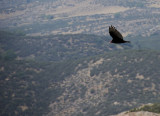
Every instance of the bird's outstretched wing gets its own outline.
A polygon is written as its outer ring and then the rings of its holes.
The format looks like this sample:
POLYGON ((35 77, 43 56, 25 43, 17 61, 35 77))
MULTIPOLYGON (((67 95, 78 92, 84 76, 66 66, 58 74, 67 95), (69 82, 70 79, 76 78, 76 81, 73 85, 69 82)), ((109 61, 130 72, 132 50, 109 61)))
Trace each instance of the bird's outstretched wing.
POLYGON ((116 44, 121 43, 127 43, 125 42, 130 43, 130 41, 127 41, 123 40, 123 36, 122 35, 115 27, 111 25, 110 27, 109 25, 109 33, 113 39, 112 40, 110 43, 118 43, 116 44))
POLYGON ((123 41, 123 37, 121 33, 113 26, 111 26, 113 25, 109 26, 109 32, 111 36, 113 39, 113 40, 118 41, 123 41))

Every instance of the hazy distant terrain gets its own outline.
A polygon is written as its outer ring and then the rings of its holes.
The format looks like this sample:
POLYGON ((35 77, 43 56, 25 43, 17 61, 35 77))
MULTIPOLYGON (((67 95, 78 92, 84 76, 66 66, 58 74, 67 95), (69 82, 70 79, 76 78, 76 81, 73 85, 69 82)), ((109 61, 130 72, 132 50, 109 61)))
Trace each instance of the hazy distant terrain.
POLYGON ((21 0, 23 1, 16 0, 12 1, 2 0, 0 3, 1 7, 0 12, 1 12, 0 17, 0 22, 1 28, 9 28, 14 30, 20 30, 30 35, 38 35, 59 34, 65 34, 82 33, 104 35, 108 35, 108 26, 112 24, 116 26, 123 34, 124 36, 131 35, 139 35, 148 36, 155 33, 159 32, 160 28, 159 24, 160 20, 159 18, 160 16, 160 1, 156 0, 145 0, 141 1, 137 0, 132 1, 124 0, 100 0, 102 1, 94 0, 66 0, 68 1, 62 0, 44 0, 46 1, 38 0, 21 0))
POLYGON ((144 1, 134 0, 131 1, 125 0, 39 0, 0 0, 0 88, 0 116, 19 116, 21 115, 28 116, 96 116, 123 115, 123 111, 133 111, 132 115, 143 114, 146 116, 156 113, 160 112, 156 109, 160 106, 138 109, 137 108, 145 104, 152 103, 156 104, 160 103, 160 53, 160 0, 142 0, 144 1), (108 27, 112 24, 122 33, 126 40, 132 41, 131 43, 123 44, 109 44, 111 38, 108 33, 108 27), (135 111, 142 111, 137 113, 133 113, 135 111), (144 110, 151 112, 142 112, 144 110))

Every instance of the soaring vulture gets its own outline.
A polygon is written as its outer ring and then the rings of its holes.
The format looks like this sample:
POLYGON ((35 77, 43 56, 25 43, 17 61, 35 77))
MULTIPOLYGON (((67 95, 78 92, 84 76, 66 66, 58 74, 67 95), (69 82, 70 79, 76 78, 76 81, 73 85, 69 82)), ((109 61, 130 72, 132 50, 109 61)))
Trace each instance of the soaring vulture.
POLYGON ((110 43, 118 43, 116 44, 121 43, 126 43, 126 42, 130 43, 130 41, 127 41, 123 40, 123 36, 122 35, 115 27, 111 25, 110 27, 109 25, 109 33, 112 38, 113 38, 110 43))

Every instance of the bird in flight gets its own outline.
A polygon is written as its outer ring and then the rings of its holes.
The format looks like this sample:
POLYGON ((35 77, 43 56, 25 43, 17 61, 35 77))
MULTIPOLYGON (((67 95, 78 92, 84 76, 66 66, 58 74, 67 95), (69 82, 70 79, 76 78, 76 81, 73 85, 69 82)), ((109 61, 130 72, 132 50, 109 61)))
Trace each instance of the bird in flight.
POLYGON ((112 38, 113 39, 109 42, 112 43, 118 43, 116 44, 123 43, 130 43, 130 41, 126 41, 124 40, 122 35, 115 27, 111 25, 110 27, 109 25, 109 33, 112 38))

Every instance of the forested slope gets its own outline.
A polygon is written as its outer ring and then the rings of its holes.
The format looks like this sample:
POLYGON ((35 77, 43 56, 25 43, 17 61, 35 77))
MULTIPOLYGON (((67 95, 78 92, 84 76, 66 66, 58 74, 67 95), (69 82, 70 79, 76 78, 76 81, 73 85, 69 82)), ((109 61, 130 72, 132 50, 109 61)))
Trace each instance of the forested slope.
POLYGON ((134 108, 143 104, 160 102, 160 85, 159 87, 160 80, 159 76, 160 76, 159 66, 160 62, 160 51, 150 50, 132 49, 132 45, 128 44, 122 45, 109 44, 107 38, 93 35, 54 35, 38 37, 31 37, 4 32, 2 33, 0 40, 0 51, 1 55, 0 60, 0 90, 1 94, 0 99, 1 106, 0 104, 1 115, 32 115, 37 116, 44 115, 51 116, 55 115, 60 116, 64 115, 75 116, 81 115, 88 116, 98 115, 103 116, 115 114, 134 108))

